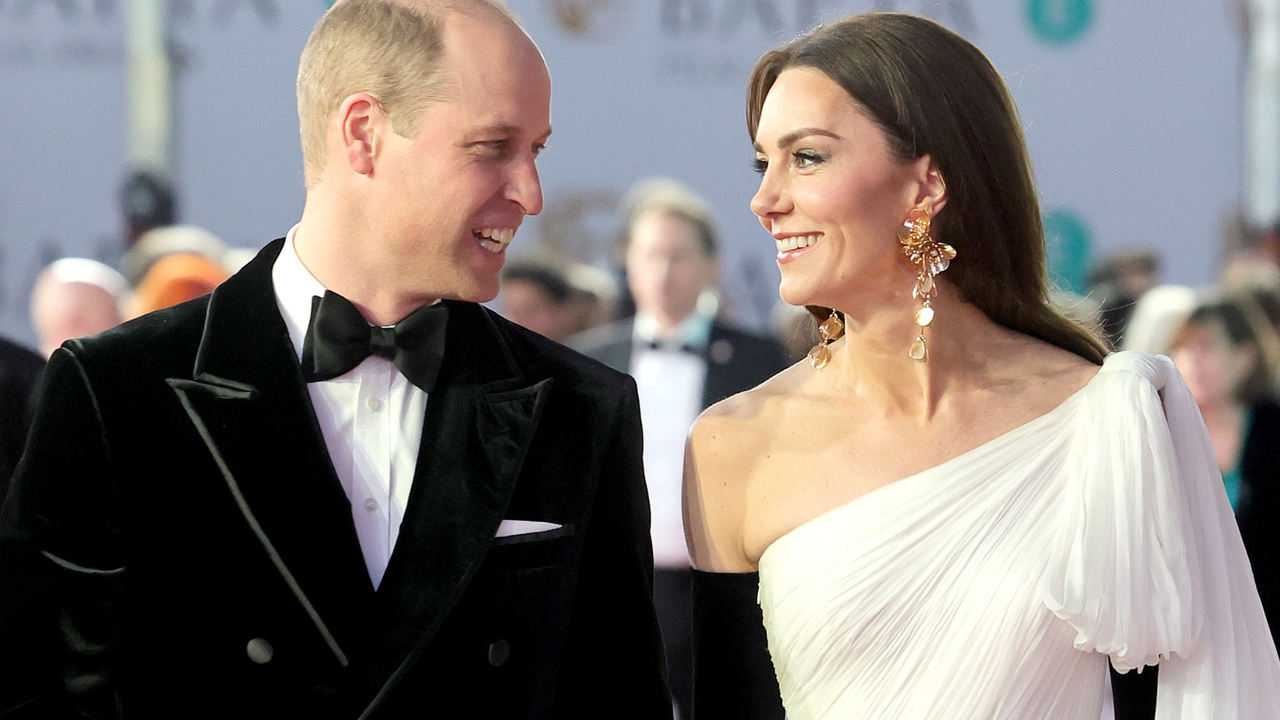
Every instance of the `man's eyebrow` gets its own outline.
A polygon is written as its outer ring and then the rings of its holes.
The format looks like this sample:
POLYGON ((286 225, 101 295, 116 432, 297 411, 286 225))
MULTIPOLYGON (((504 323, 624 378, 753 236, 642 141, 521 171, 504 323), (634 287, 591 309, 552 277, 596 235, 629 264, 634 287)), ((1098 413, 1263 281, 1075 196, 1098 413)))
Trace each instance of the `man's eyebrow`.
MULTIPOLYGON (((518 134, 520 129, 517 125, 506 123, 495 123, 490 125, 482 126, 475 128, 468 133, 468 137, 472 138, 481 137, 509 136, 518 134)), ((549 126, 540 137, 543 140, 549 137, 553 131, 549 126)))
POLYGON ((497 136, 504 136, 518 133, 519 128, 515 125, 507 123, 495 123, 493 124, 474 128, 467 134, 472 137, 497 136))
MULTIPOLYGON (((832 132, 819 128, 801 128, 781 136, 777 142, 778 149, 784 149, 800 139, 814 135, 818 135, 840 140, 840 136, 832 132)), ((763 152, 762 146, 757 142, 753 145, 757 152, 763 152)))

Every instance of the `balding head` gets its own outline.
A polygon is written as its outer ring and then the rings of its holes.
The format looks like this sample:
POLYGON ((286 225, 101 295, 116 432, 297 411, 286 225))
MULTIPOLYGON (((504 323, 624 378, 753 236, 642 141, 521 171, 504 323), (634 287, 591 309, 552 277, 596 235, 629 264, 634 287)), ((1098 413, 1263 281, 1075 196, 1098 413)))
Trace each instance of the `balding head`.
POLYGON ((444 20, 450 13, 459 13, 484 21, 520 27, 512 12, 499 0, 341 0, 328 11, 314 29, 302 53, 297 80, 297 99, 307 188, 319 180, 327 160, 327 127, 346 98, 363 91, 376 98, 400 135, 413 138, 424 106, 447 93, 442 64, 444 53, 444 20))
POLYGON ((36 280, 30 303, 31 319, 38 336, 41 353, 47 358, 66 340, 98 333, 116 326, 122 321, 120 305, 128 296, 129 288, 123 276, 112 268, 96 261, 82 258, 68 258, 54 262, 43 270, 36 280))

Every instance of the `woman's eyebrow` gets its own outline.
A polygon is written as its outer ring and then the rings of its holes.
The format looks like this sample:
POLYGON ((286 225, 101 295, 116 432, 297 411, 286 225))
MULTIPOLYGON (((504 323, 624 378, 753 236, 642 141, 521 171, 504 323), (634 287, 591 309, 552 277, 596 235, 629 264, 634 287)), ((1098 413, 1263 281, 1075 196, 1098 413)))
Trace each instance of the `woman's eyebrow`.
MULTIPOLYGON (((839 135, 823 129, 810 127, 798 129, 780 137, 777 143, 778 149, 784 149, 800 139, 813 135, 818 135, 832 138, 838 140, 842 139, 839 135)), ((758 141, 753 143, 753 147, 757 153, 764 153, 763 148, 758 141)))
POLYGON ((805 137, 813 135, 819 135, 829 137, 838 140, 842 139, 837 134, 823 129, 809 127, 811 128, 802 128, 791 132, 784 135, 778 139, 777 144, 779 149, 783 149, 797 141, 805 137))

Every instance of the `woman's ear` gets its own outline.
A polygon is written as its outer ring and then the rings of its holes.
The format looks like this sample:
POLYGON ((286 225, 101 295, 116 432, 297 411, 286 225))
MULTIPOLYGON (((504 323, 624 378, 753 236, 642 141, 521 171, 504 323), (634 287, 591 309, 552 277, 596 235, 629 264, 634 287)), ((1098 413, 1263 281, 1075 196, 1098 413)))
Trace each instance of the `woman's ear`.
POLYGON ((912 175, 917 187, 914 207, 924 211, 931 216, 936 216, 946 205, 948 197, 946 183, 937 165, 929 155, 924 155, 912 162, 912 175))

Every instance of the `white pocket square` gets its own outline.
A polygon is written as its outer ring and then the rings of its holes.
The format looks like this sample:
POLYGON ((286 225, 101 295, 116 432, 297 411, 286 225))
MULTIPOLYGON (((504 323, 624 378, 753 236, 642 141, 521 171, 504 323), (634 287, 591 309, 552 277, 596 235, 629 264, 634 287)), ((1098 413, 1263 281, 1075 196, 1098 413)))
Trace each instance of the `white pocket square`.
POLYGON ((499 538, 551 531, 561 528, 562 524, 540 521, 518 520, 503 519, 494 537, 499 538))

